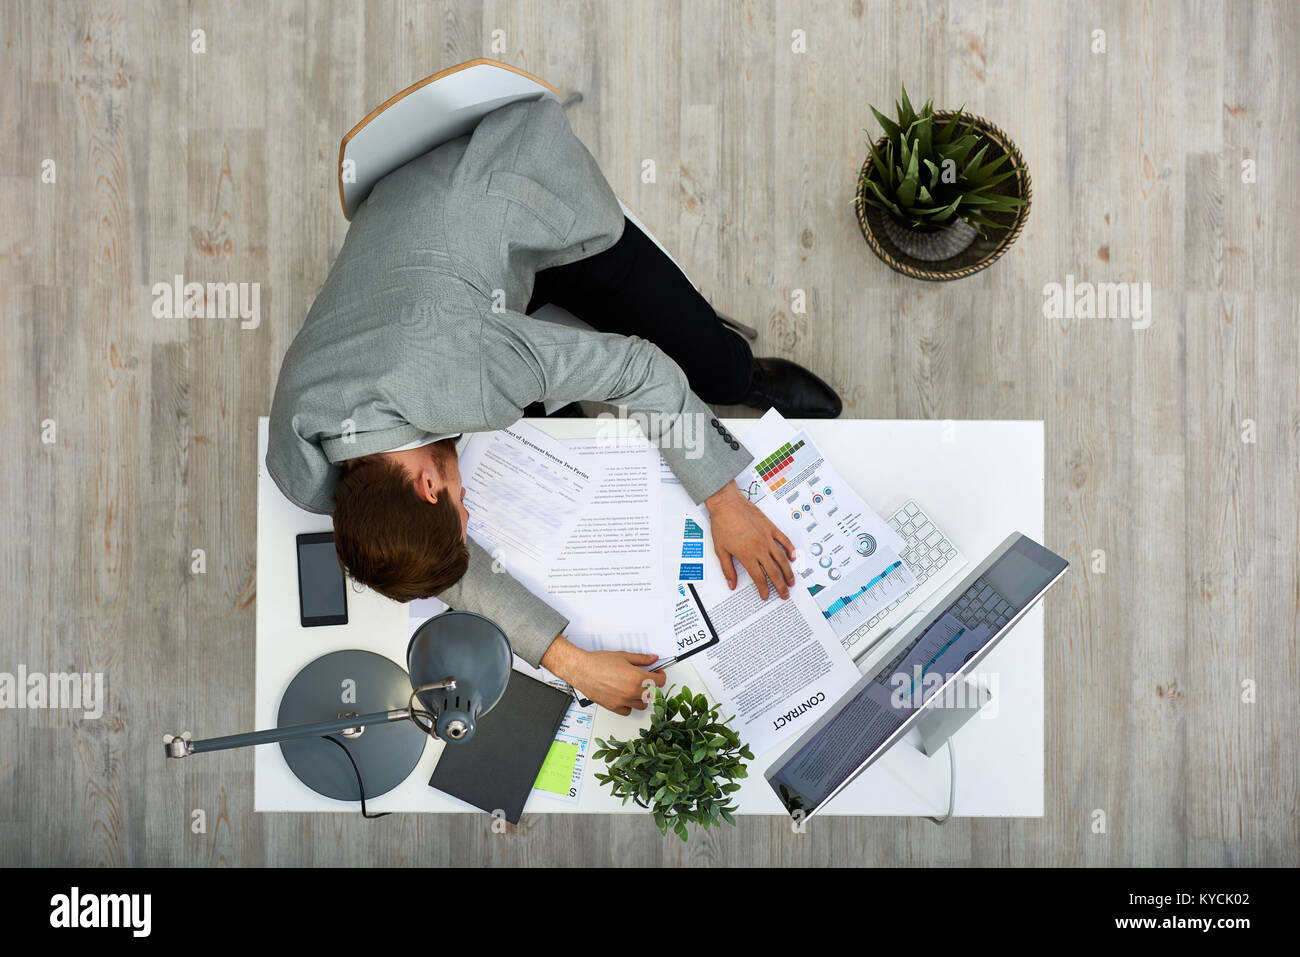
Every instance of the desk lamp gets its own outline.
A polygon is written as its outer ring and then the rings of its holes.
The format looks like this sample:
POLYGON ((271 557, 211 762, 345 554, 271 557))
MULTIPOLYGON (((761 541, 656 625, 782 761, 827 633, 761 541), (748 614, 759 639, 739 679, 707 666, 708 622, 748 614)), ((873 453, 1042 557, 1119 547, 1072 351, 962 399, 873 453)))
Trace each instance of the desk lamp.
POLYGON ((409 673, 384 656, 356 649, 329 653, 305 665, 290 682, 281 700, 276 728, 195 741, 189 732, 163 737, 167 758, 278 742, 287 764, 302 782, 324 796, 347 801, 384 794, 405 779, 417 765, 429 736, 454 744, 472 738, 478 718, 491 710, 503 696, 511 670, 512 651, 505 633, 491 620, 471 612, 447 611, 425 622, 413 635, 406 650, 409 673), (338 733, 347 744, 329 737, 338 733), (406 706, 393 706, 405 696, 406 706))

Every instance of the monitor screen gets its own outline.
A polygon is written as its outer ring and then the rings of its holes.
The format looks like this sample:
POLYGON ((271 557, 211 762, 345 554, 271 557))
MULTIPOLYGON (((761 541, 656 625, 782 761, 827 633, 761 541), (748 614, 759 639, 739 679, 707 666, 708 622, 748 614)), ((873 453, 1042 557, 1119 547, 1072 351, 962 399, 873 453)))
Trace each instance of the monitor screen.
POLYGON ((903 725, 975 656, 981 653, 1016 615, 1027 607, 1068 565, 1063 559, 1024 536, 1018 536, 1005 552, 962 590, 910 641, 876 671, 860 680, 841 702, 827 722, 813 731, 810 740, 782 756, 767 777, 788 811, 812 812, 832 793, 864 767, 903 725))

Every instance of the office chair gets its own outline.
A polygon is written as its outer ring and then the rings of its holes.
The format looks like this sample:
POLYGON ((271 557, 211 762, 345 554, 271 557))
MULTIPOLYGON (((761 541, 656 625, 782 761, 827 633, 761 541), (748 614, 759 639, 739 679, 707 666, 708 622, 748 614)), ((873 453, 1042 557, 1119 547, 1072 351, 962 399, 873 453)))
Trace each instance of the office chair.
MULTIPOLYGON (((518 100, 545 98, 558 100, 565 109, 582 100, 582 93, 574 93, 562 100, 556 88, 522 70, 487 58, 477 58, 441 71, 397 93, 368 114, 344 136, 340 144, 338 174, 340 200, 345 218, 350 219, 375 185, 385 175, 440 144, 470 132, 487 113, 518 100)), ((530 314, 537 318, 585 329, 592 328, 556 304, 547 304, 530 314)), ((639 229, 685 273, 673 257, 620 199, 620 205, 630 224, 639 229)), ((719 313, 720 321, 751 340, 757 339, 757 330, 719 313)))

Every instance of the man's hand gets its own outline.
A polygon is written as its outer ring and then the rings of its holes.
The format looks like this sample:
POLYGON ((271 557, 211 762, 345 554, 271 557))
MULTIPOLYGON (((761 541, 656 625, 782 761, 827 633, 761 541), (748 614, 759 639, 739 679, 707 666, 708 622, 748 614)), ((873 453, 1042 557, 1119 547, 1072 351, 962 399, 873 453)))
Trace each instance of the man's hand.
POLYGON ((704 502, 709 511, 715 550, 730 588, 736 588, 737 577, 732 558, 740 562, 756 585, 762 600, 767 600, 769 577, 783 599, 789 598, 789 587, 794 584, 794 575, 790 565, 795 553, 792 543, 761 511, 744 497, 734 482, 728 481, 724 487, 704 502))
POLYGON ((643 698, 643 682, 648 680, 661 687, 666 683, 666 676, 662 670, 647 673, 642 666, 653 664, 658 656, 619 652, 589 652, 574 645, 561 635, 554 640, 541 659, 541 664, 556 675, 566 681, 584 696, 604 707, 621 715, 628 715, 632 709, 644 710, 647 706, 643 698))

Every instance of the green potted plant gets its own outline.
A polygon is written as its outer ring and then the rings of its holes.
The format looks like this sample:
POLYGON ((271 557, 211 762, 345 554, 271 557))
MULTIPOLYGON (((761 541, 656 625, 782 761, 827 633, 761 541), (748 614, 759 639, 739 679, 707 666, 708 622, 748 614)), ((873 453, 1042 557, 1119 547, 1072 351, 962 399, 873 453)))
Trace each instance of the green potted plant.
POLYGON ((719 720, 719 710, 701 694, 694 694, 685 686, 676 696, 666 698, 663 689, 655 688, 650 726, 628 741, 596 739, 599 748, 592 757, 606 761, 608 773, 596 773, 596 779, 611 788, 614 796, 650 809, 661 833, 666 834, 670 826, 683 841, 688 839, 687 823, 693 822, 707 830, 720 819, 735 825, 730 796, 742 786, 735 782, 748 776, 744 760, 753 760, 753 754, 728 725, 731 719, 719 720))
POLYGON ((870 107, 885 135, 868 145, 869 154, 860 171, 854 204, 863 233, 874 252, 895 270, 917 278, 943 280, 971 275, 998 259, 1019 235, 1027 218, 1032 193, 1028 170, 1018 149, 1005 133, 987 120, 959 111, 935 111, 930 100, 917 112, 904 89, 895 105, 896 121, 870 107))

